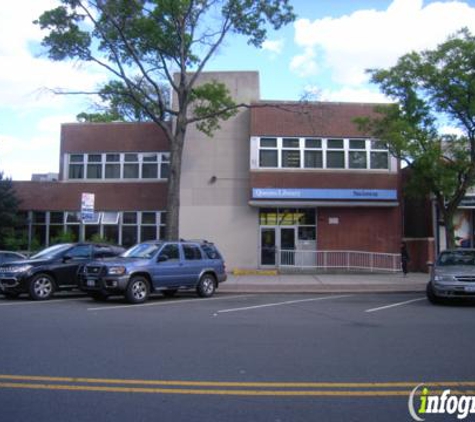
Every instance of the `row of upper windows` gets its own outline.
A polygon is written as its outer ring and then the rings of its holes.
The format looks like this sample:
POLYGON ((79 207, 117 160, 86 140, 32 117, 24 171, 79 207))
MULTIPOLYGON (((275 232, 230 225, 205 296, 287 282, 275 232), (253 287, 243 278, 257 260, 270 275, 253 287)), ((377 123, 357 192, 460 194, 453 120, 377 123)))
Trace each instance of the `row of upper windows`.
POLYGON ((169 153, 157 152, 130 153, 108 153, 66 154, 67 171, 68 179, 72 180, 85 179, 99 180, 142 179, 167 179, 169 172, 169 153))
POLYGON ((317 138, 294 138, 260 137, 257 144, 258 158, 257 168, 274 168, 327 169, 339 169, 390 170, 390 161, 387 145, 380 141, 368 139, 317 138))

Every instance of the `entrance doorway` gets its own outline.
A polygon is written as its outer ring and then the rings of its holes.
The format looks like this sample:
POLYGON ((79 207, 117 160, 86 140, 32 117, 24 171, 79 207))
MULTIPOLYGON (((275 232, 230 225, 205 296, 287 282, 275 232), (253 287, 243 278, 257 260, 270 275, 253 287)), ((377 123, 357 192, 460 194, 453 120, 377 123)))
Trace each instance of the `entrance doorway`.
POLYGON ((278 264, 283 263, 287 265, 294 265, 294 253, 296 245, 296 241, 297 227, 261 227, 261 266, 275 266, 278 264), (279 252, 281 256, 277 256, 279 252))

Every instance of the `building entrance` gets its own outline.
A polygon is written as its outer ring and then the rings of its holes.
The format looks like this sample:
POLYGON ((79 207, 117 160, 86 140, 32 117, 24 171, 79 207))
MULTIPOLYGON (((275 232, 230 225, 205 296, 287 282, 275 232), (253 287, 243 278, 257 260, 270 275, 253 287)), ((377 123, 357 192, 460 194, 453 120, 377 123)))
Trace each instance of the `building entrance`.
POLYGON ((260 266, 279 266, 308 265, 307 260, 315 258, 311 251, 316 251, 316 211, 313 209, 261 209, 260 214, 260 266), (309 251, 304 254, 303 251, 309 251))

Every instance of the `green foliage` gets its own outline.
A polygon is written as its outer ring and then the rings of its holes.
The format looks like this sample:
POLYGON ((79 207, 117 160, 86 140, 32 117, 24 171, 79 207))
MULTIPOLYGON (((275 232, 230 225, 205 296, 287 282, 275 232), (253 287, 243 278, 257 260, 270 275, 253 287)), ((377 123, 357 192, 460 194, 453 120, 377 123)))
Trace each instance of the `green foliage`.
POLYGON ((21 222, 17 214, 18 210, 19 201, 15 193, 11 179, 5 178, 3 172, 0 172, 0 248, 7 248, 7 240, 14 236, 14 228, 20 224, 21 222))
POLYGON ((220 120, 226 120, 237 114, 238 111, 233 100, 224 84, 214 81, 200 85, 194 88, 190 99, 194 109, 194 114, 198 121, 197 125, 198 129, 209 136, 212 136, 213 132, 221 127, 219 124, 220 120), (222 110, 218 115, 216 110, 222 110))
POLYGON ((99 234, 95 234, 91 237, 90 241, 92 242, 104 244, 115 244, 115 242, 109 239, 103 237, 99 234))
MULTIPOLYGON (((403 161, 412 168, 410 189, 419 193, 430 193, 434 196, 443 215, 447 230, 451 231, 453 214, 469 188, 475 185, 475 38, 467 29, 463 29, 433 50, 429 50, 419 53, 413 52, 400 58, 395 66, 389 69, 371 70, 372 82, 378 84, 382 92, 398 103, 379 107, 375 111, 380 115, 376 118, 359 119, 357 122, 361 128, 369 131, 376 137, 388 143, 392 154, 403 161), (440 132, 440 121, 453 125, 457 130, 450 134, 440 132)), ((448 245, 453 244, 453 233, 448 233, 448 245)))
POLYGON ((67 232, 62 232, 56 236, 52 238, 51 239, 50 244, 53 245, 63 243, 73 243, 77 241, 76 236, 70 231, 65 231, 67 232))
POLYGON ((261 47, 270 29, 278 29, 296 19, 288 0, 60 0, 60 7, 44 12, 35 23, 48 33, 41 42, 51 60, 75 60, 97 65, 109 73, 112 80, 98 89, 100 103, 94 113, 83 113, 77 117, 85 121, 146 120, 154 122, 163 129, 170 143, 171 155, 169 183, 167 202, 168 221, 166 238, 179 239, 179 216, 178 212, 181 160, 186 131, 189 124, 196 124, 197 128, 210 136, 219 126, 219 121, 231 118, 240 105, 234 103, 224 86, 213 83, 199 86, 199 76, 228 36, 237 35, 246 37, 250 45, 261 47), (170 99, 170 88, 177 107, 172 109, 170 99), (174 119, 174 125, 169 124, 169 119, 174 119))

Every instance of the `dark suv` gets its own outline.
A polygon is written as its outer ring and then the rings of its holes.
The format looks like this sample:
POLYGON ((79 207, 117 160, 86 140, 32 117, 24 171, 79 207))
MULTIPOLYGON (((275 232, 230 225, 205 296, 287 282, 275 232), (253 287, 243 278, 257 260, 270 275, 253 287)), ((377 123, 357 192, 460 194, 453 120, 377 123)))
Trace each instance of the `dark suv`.
POLYGON ((220 283, 225 281, 227 277, 222 256, 213 244, 205 241, 189 241, 171 242, 157 241, 138 244, 127 251, 119 258, 105 262, 93 262, 86 265, 79 271, 79 287, 97 300, 105 300, 108 296, 117 294, 125 296, 129 303, 141 303, 146 301, 151 292, 160 292, 167 296, 172 296, 179 290, 195 289, 200 297, 211 297, 220 283))
POLYGON ((68 290, 77 288, 77 271, 80 266, 92 260, 114 257, 124 252, 124 248, 105 244, 85 243, 66 244, 58 244, 47 248, 28 259, 10 262, 0 266, 0 292, 11 299, 22 293, 28 293, 33 300, 45 300, 51 298, 56 290, 68 290))

